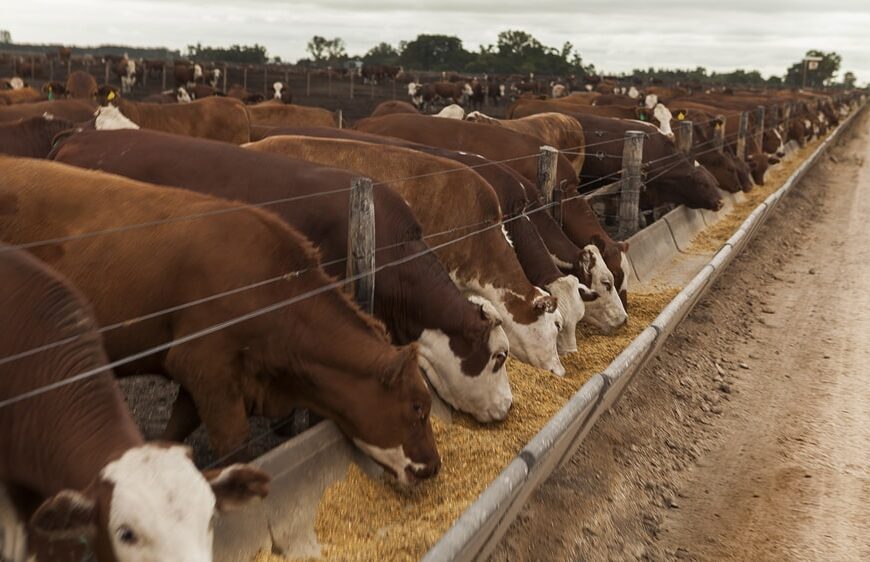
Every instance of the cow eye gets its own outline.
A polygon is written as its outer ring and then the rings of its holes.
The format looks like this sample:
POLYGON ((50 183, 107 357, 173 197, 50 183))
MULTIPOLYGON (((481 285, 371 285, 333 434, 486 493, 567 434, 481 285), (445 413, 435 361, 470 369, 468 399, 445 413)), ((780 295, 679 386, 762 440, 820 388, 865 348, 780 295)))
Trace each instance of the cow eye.
POLYGON ((421 419, 425 419, 425 414, 424 409, 422 404, 418 402, 414 402, 412 405, 414 412, 415 417, 421 419))
POLYGON ((135 532, 129 527, 125 525, 121 525, 116 532, 119 540, 123 543, 129 545, 133 545, 138 542, 138 538, 135 532))
POLYGON ((612 290, 613 286, 609 281, 604 281, 603 284, 603 286, 606 292, 610 292, 612 290))

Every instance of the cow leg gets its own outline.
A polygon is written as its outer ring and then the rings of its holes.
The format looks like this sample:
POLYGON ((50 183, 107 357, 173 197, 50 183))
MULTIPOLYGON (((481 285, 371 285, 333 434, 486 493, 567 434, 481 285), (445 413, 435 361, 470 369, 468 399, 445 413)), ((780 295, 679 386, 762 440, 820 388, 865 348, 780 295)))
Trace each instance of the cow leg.
POLYGON ((222 343, 214 337, 172 348, 167 355, 166 364, 167 370, 190 394, 195 405, 197 414, 206 428, 212 447, 219 457, 229 460, 240 458, 246 453, 246 442, 249 435, 249 426, 243 393, 238 383, 237 374, 234 370, 232 359, 218 352, 222 343))
POLYGON ((173 404, 171 415, 161 439, 169 441, 182 442, 194 431, 198 428, 201 422, 192 397, 188 391, 180 386, 177 398, 173 404))

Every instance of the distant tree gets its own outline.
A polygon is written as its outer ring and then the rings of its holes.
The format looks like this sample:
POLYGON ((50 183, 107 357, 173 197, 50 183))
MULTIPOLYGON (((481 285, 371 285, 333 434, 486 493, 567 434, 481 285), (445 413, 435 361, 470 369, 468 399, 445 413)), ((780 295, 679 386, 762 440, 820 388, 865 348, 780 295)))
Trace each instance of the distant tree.
POLYGON ((857 80, 856 75, 850 71, 846 71, 843 78, 843 83, 846 88, 854 88, 856 84, 857 80))
POLYGON ((460 38, 453 36, 420 34, 414 40, 400 43, 401 53, 398 61, 407 68, 412 68, 420 70, 455 70, 462 69, 473 58, 473 54, 465 50, 460 38))
POLYGON ((340 38, 327 39, 321 36, 314 35, 308 43, 306 49, 310 53, 315 64, 330 63, 335 63, 347 59, 346 48, 344 40, 340 38))
POLYGON ((276 55, 277 56, 272 57, 272 62, 276 64, 278 64, 282 63, 282 59, 281 57, 276 55))
POLYGON ((0 30, 0 43, 7 43, 7 44, 12 42, 11 34, 10 31, 6 30, 0 30))
POLYGON ((362 58, 363 62, 367 64, 384 64, 393 65, 397 63, 399 59, 399 51, 389 43, 382 42, 371 48, 362 58))
POLYGON ((818 50, 810 50, 806 52, 805 57, 822 57, 817 68, 811 69, 809 64, 805 63, 803 59, 790 66, 787 70, 786 83, 792 86, 803 86, 805 77, 807 87, 820 87, 830 83, 839 70, 842 60, 842 56, 835 52, 825 52, 818 50))
POLYGON ((205 61, 262 64, 268 60, 266 48, 258 44, 252 46, 242 45, 233 45, 228 48, 203 46, 199 42, 195 45, 189 45, 187 48, 187 57, 199 61, 205 61))

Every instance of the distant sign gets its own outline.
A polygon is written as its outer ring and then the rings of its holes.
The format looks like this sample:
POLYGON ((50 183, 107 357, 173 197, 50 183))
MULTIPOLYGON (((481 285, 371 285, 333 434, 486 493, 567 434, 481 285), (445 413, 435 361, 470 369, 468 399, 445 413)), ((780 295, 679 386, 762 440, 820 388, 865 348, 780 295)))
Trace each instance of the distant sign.
POLYGON ((819 66, 819 62, 817 61, 808 61, 808 69, 811 70, 817 70, 819 66))

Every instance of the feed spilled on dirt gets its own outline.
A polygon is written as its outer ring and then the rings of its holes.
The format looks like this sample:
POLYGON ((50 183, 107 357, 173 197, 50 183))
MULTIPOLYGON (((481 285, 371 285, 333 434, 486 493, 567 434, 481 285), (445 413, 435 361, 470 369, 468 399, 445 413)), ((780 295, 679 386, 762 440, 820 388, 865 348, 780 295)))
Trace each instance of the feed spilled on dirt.
MULTIPOLYGON (((522 448, 591 376, 603 370, 657 315, 678 291, 671 290, 659 293, 629 295, 630 318, 628 324, 613 335, 605 336, 583 325, 578 328, 578 346, 581 351, 562 358, 568 375, 562 378, 511 359, 508 368, 515 404, 505 422, 483 426, 462 414, 454 413, 452 425, 433 418, 433 426, 443 462, 442 469, 437 478, 409 490, 399 489, 386 479, 372 479, 355 465, 351 466, 347 477, 329 488, 321 502, 315 525, 324 560, 417 560, 426 552, 522 448)), ((280 562, 288 559, 262 552, 255 560, 259 562, 280 562)))

